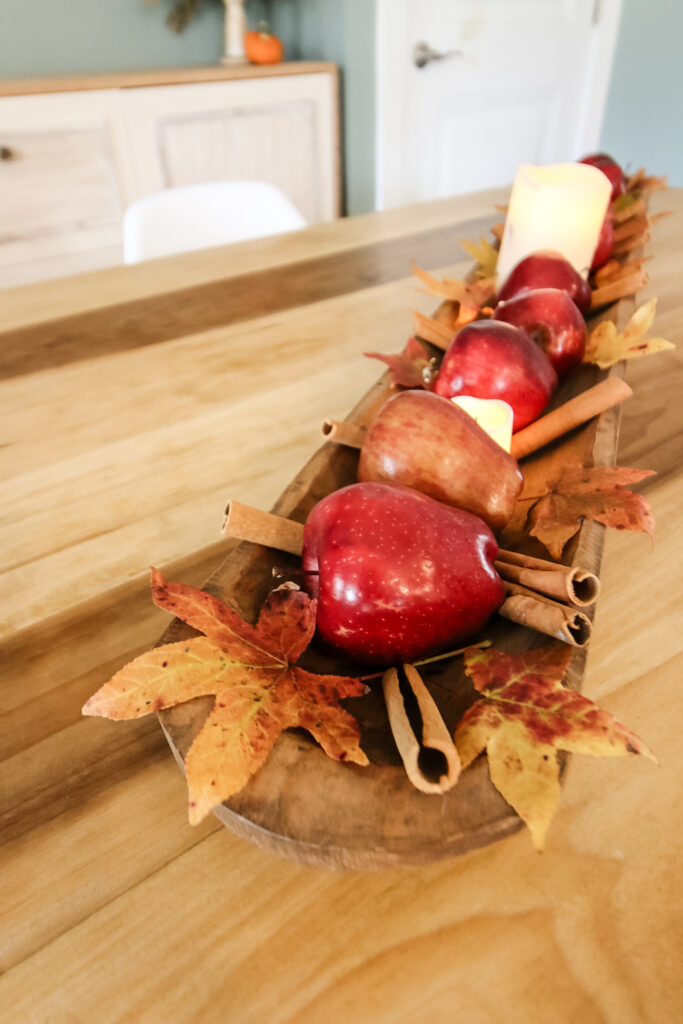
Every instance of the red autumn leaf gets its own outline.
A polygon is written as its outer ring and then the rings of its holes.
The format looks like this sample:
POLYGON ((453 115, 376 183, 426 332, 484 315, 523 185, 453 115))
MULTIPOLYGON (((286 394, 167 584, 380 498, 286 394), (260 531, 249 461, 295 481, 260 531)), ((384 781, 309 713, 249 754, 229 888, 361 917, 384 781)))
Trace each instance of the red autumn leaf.
POLYGON ((651 751, 635 734, 589 699, 561 685, 572 653, 564 644, 553 643, 542 648, 521 654, 508 654, 495 649, 470 648, 465 653, 465 670, 483 699, 475 702, 465 713, 456 729, 455 743, 464 768, 486 748, 492 783, 525 822, 537 849, 543 849, 547 830, 557 807, 560 793, 557 750, 601 756, 619 756, 629 753, 641 754, 656 761, 651 751))
POLYGON ((196 825, 212 808, 241 789, 266 759, 280 733, 290 726, 308 730, 331 758, 365 765, 369 762, 359 746, 360 732, 356 721, 338 702, 344 698, 363 695, 367 688, 359 679, 314 674, 294 664, 309 643, 315 628, 316 604, 300 591, 285 587, 270 592, 255 627, 243 621, 230 607, 208 593, 189 586, 167 582, 158 570, 151 570, 154 603, 171 612, 205 635, 156 648, 133 660, 97 691, 84 706, 82 713, 118 719, 134 718, 204 695, 216 695, 214 707, 187 754, 185 764, 189 793, 189 821, 196 825))
POLYGON ((579 530, 582 519, 589 519, 620 530, 626 529, 645 532, 654 537, 654 520, 646 498, 627 489, 625 485, 636 483, 645 478, 654 475, 654 471, 633 469, 625 467, 592 467, 569 466, 565 468, 556 483, 534 503, 529 513, 530 535, 539 538, 555 560, 560 560, 565 543, 579 530))
POLYGON ((411 388, 430 388, 433 372, 433 364, 424 346, 414 337, 410 337, 403 351, 398 354, 385 354, 373 352, 363 353, 369 358, 378 359, 390 367, 392 383, 396 387, 411 388))

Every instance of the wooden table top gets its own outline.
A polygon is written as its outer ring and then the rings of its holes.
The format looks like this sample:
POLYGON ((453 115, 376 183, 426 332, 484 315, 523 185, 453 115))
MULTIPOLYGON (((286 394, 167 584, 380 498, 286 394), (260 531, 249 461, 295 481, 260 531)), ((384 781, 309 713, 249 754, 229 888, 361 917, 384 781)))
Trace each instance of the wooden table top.
POLYGON ((683 189, 656 194, 651 207, 677 212, 654 225, 646 297, 660 298, 654 332, 677 343, 678 349, 630 364, 626 377, 636 393, 625 405, 619 463, 658 471, 644 486, 658 522, 654 550, 645 535, 609 532, 584 690, 637 732, 657 752, 661 768, 641 759, 572 757, 545 854, 536 854, 525 831, 463 857, 416 868, 340 874, 283 861, 236 837, 213 818, 194 830, 187 824, 185 785, 154 716, 124 724, 80 717, 81 704, 117 669, 158 639, 169 619, 149 598, 148 567, 154 563, 173 579, 201 585, 221 558, 220 522, 228 497, 267 508, 317 446, 324 417, 343 417, 379 373, 362 352, 398 350, 410 333, 411 309, 431 312, 435 300, 416 291, 408 261, 463 277, 471 263, 457 242, 485 234, 505 193, 494 191, 313 227, 299 234, 0 292, 1 639, 0 732, 0 1019, 14 1022, 220 1022, 266 1024, 437 1022, 552 1024, 665 1024, 683 1019, 680 783, 683 755, 677 719, 681 645, 681 540, 675 535, 683 498, 681 463, 683 364, 681 221, 683 189))

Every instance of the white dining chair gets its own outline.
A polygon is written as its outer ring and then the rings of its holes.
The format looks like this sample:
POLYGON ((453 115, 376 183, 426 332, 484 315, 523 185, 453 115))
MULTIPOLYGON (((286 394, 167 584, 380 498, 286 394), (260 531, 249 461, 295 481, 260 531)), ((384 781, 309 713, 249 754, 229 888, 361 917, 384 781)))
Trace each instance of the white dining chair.
POLYGON ((270 183, 258 181, 221 181, 166 189, 135 201, 125 211, 123 221, 123 239, 124 263, 130 264, 178 253, 274 235, 303 228, 308 223, 289 199, 277 188, 270 183))

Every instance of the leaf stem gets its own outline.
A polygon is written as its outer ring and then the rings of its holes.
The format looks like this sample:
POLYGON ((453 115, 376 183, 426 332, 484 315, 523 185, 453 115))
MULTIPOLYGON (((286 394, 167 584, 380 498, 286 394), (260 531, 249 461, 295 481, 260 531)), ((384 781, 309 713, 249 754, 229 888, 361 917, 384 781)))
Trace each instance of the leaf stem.
MULTIPOLYGON (((486 639, 478 643, 470 644, 465 647, 441 653, 428 658, 413 662, 414 667, 419 667, 435 663, 453 657, 463 654, 468 648, 489 648, 492 644, 492 640, 486 639)), ((377 672, 356 678, 364 681, 376 678, 384 674, 384 669, 377 672)))

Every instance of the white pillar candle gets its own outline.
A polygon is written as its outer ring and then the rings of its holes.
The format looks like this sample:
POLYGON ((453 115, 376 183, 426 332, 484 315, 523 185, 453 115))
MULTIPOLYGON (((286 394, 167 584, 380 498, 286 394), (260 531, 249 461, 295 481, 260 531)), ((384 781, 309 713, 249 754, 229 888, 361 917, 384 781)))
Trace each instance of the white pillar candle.
POLYGON ((513 411, 510 405, 502 400, 494 399, 482 399, 477 397, 460 395, 450 400, 457 405, 472 417, 487 434, 509 453, 510 453, 513 422, 513 411))
POLYGON ((512 270, 524 257, 538 250, 553 250, 565 257, 583 277, 587 277, 611 195, 611 185, 606 175, 597 168, 579 163, 567 163, 542 167, 523 165, 518 168, 510 199, 497 267, 497 283, 500 288, 512 270))

